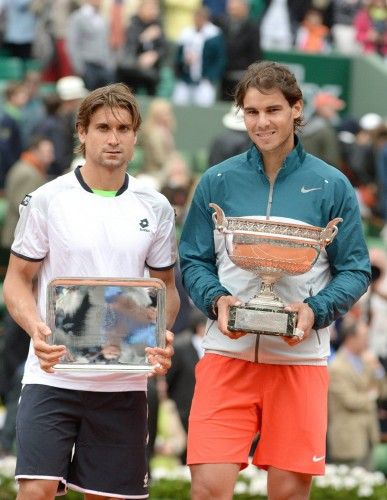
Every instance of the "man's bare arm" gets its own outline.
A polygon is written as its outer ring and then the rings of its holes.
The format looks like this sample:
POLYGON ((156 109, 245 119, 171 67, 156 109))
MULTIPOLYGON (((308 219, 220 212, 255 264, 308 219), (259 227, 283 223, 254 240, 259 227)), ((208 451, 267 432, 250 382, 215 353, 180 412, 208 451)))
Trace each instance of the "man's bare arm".
POLYGON ((35 352, 39 360, 42 370, 49 372, 53 372, 52 366, 54 366, 65 352, 65 346, 48 345, 46 338, 51 332, 47 325, 42 321, 39 314, 33 289, 34 280, 41 266, 41 262, 30 261, 11 255, 3 287, 4 297, 5 303, 10 314, 13 318, 28 334, 32 340, 35 352))

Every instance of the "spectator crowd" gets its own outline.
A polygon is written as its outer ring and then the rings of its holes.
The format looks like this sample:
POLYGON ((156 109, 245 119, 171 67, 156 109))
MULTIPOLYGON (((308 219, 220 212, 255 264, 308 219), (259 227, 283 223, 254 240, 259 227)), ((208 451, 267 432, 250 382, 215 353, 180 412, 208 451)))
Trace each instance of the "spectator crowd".
MULTIPOLYGON (((134 92, 152 97, 138 138, 137 151, 128 171, 161 191, 175 208, 178 236, 200 172, 194 172, 192 161, 176 144, 176 128, 185 125, 176 121, 175 106, 187 105, 210 107, 218 100, 230 102, 230 109, 223 119, 224 129, 206 152, 202 170, 244 151, 252 145, 245 131, 242 111, 232 105, 234 87, 247 67, 262 58, 265 50, 293 50, 310 53, 374 54, 387 63, 387 4, 385 0, 101 0, 0 0, 0 59, 18 58, 24 67, 21 80, 0 81, 0 201, 6 213, 1 224, 1 255, 5 265, 23 198, 39 186, 83 162, 75 156, 74 120, 80 101, 93 89, 117 81, 125 82, 134 92)), ((323 91, 313 96, 312 113, 306 117, 300 136, 306 150, 344 172, 356 189, 366 230, 378 235, 378 249, 369 247, 374 277, 369 291, 346 317, 332 327, 331 383, 329 413, 328 456, 331 461, 372 468, 373 446, 387 440, 387 255, 384 249, 387 244, 387 118, 372 112, 358 118, 346 113, 346 103, 335 94, 323 91)), ((177 271, 177 284, 181 297, 181 309, 174 328, 177 335, 176 361, 166 379, 154 385, 149 393, 155 405, 166 397, 174 400, 185 432, 194 384, 194 367, 201 355, 200 340, 204 333, 205 321, 186 296, 177 271)), ((7 408, 7 418, 0 439, 0 453, 13 454, 13 423, 27 340, 4 310, 0 339, 0 399, 7 408), (10 356, 11 349, 16 349, 20 356, 10 356)), ((184 462, 185 446, 179 452, 184 462)))

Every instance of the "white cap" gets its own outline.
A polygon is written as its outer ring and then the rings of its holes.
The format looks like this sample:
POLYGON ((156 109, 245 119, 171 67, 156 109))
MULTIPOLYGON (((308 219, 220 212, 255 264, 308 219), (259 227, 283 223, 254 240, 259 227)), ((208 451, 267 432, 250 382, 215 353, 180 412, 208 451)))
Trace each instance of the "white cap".
POLYGON ((232 130, 239 131, 246 131, 246 127, 244 121, 244 116, 243 109, 239 108, 239 109, 234 105, 232 105, 230 111, 223 116, 222 122, 225 127, 232 130))
POLYGON ((89 93, 85 86, 84 82, 81 77, 75 76, 67 76, 61 78, 57 81, 56 88, 58 94, 61 100, 67 101, 68 100, 82 99, 89 93))
POLYGON ((359 123, 361 129, 370 131, 375 129, 382 124, 383 120, 381 116, 376 113, 367 113, 360 118, 359 123))

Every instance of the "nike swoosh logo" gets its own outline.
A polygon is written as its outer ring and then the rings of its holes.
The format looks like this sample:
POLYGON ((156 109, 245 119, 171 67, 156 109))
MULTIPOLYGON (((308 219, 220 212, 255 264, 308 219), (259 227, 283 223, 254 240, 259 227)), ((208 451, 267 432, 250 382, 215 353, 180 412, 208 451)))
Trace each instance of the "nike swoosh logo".
POLYGON ((318 462, 324 460, 325 456, 325 455, 323 456, 313 456, 312 461, 314 462, 318 462))
POLYGON ((301 191, 301 193, 308 193, 316 190, 320 190, 322 189, 321 187, 311 188, 305 188, 305 186, 302 186, 301 191))

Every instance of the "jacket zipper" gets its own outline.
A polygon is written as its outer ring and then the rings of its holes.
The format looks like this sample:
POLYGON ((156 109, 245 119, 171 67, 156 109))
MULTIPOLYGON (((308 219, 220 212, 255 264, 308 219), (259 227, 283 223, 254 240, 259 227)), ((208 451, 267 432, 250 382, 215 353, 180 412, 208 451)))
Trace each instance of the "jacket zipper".
POLYGON ((257 363, 259 362, 258 358, 259 350, 259 344, 261 335, 259 334, 257 334, 257 337, 255 345, 255 358, 254 362, 257 363))

